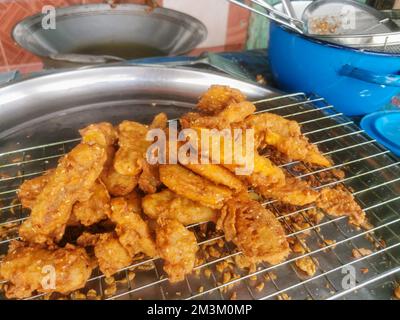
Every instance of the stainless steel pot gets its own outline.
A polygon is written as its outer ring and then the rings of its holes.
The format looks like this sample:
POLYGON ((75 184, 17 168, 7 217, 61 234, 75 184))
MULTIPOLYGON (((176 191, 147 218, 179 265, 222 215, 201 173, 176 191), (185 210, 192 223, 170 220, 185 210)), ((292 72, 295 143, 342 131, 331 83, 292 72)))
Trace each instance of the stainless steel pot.
MULTIPOLYGON (((312 36, 321 40, 341 45, 374 52, 380 52, 397 54, 400 53, 400 28, 393 22, 389 25, 393 28, 393 32, 379 33, 356 34, 342 35, 314 35, 312 36)), ((296 16, 302 16, 304 11, 313 1, 304 1, 301 0, 292 2, 296 16)), ((281 13, 284 13, 284 8, 281 3, 279 3, 273 7, 281 13)), ((378 12, 378 16, 383 19, 389 16, 378 12)))
POLYGON ((76 137, 78 130, 90 123, 101 121, 111 121, 117 123, 125 119, 132 119, 148 123, 157 112, 166 112, 170 119, 178 116, 195 105, 199 96, 213 84, 220 84, 238 88, 252 101, 263 97, 278 95, 279 91, 262 87, 241 81, 213 72, 205 72, 186 68, 145 67, 141 66, 107 66, 105 67, 96 67, 84 70, 74 70, 46 75, 14 83, 0 89, 0 153, 6 151, 34 145, 68 139, 76 137))
POLYGON ((14 28, 12 35, 15 41, 25 49, 42 58, 46 67, 73 67, 91 64, 91 60, 96 63, 97 59, 85 59, 81 61, 74 59, 63 58, 62 55, 72 53, 104 56, 109 55, 127 59, 154 56, 179 55, 191 50, 204 40, 207 34, 206 26, 198 20, 188 15, 173 10, 162 8, 157 8, 151 11, 147 6, 128 4, 119 4, 115 7, 105 4, 89 4, 56 9, 56 30, 42 28, 42 19, 44 15, 40 13, 22 20, 14 28))

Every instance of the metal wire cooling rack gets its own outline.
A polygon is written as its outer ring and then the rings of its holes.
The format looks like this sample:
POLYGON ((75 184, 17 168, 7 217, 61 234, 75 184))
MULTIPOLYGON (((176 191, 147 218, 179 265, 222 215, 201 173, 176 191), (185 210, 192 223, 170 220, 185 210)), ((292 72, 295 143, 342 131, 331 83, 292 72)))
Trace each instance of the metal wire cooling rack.
MULTIPOLYGON (((96 270, 84 289, 72 294, 67 298, 108 299, 354 299, 388 299, 392 297, 395 283, 400 277, 400 161, 369 137, 353 123, 321 98, 310 99, 300 93, 257 101, 258 112, 269 111, 299 122, 305 135, 336 163, 331 168, 315 169, 296 162, 280 163, 294 176, 312 181, 315 188, 340 184, 352 191, 355 197, 365 211, 373 227, 368 230, 357 230, 349 225, 345 217, 324 217, 321 221, 314 222, 308 213, 316 209, 312 206, 300 207, 286 207, 275 201, 264 201, 264 205, 273 211, 287 229, 287 237, 301 246, 286 261, 274 266, 260 264, 254 269, 240 269, 234 260, 241 254, 231 243, 223 242, 224 235, 216 232, 210 222, 187 227, 194 231, 201 248, 197 268, 182 282, 171 286, 163 271, 161 260, 156 258, 135 260, 131 266, 122 270, 112 278, 106 278, 96 270), (315 273, 309 276, 297 266, 302 261, 314 267, 315 273), (349 270, 355 272, 355 284, 351 287, 344 279, 349 270), (347 175, 334 179, 326 178, 340 168, 347 175), (290 219, 302 221, 302 225, 290 223, 290 219)), ((18 238, 17 228, 29 213, 21 207, 16 197, 16 191, 24 179, 32 178, 55 166, 58 158, 70 150, 80 139, 73 139, 0 154, 0 254, 5 254, 10 241, 18 238)), ((38 294, 31 299, 49 298, 48 294, 38 294)), ((61 298, 54 294, 51 298, 61 298)), ((6 283, 0 281, 0 286, 6 283)))

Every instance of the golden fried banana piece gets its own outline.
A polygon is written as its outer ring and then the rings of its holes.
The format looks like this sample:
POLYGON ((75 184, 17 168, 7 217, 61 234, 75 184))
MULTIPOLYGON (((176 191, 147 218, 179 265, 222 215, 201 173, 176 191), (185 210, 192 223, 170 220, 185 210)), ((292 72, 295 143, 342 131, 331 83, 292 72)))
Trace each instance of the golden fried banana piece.
POLYGON ((271 212, 265 208, 258 202, 244 197, 240 197, 228 201, 222 209, 217 224, 217 229, 224 231, 226 240, 231 241, 237 246, 250 261, 255 262, 265 261, 271 264, 276 264, 285 260, 290 252, 289 244, 288 244, 283 227, 271 212))
MULTIPOLYGON (((139 160, 139 164, 142 169, 138 182, 138 185, 141 190, 146 193, 155 193, 161 184, 159 177, 159 168, 158 164, 149 164, 144 156, 144 159, 139 160)), ((149 127, 149 129, 161 129, 163 130, 167 128, 167 123, 168 119, 166 113, 158 113, 154 118, 152 122, 149 127)))
MULTIPOLYGON (((102 173, 100 178, 106 187, 110 195, 117 196, 124 196, 132 192, 137 185, 139 177, 135 176, 122 175, 117 172, 114 167, 114 159, 116 151, 114 145, 110 144, 107 148, 107 159, 102 173)), ((114 135, 117 136, 117 133, 114 128, 114 135)))
POLYGON ((76 241, 77 245, 80 247, 86 248, 87 247, 94 247, 98 241, 100 237, 101 234, 99 233, 90 233, 85 231, 80 235, 76 241))
POLYGON ((71 214, 72 208, 75 202, 87 200, 90 195, 90 191, 103 169, 104 164, 107 158, 106 149, 109 143, 113 143, 113 138, 109 136, 111 124, 103 123, 91 125, 81 131, 83 141, 74 148, 60 160, 58 165, 45 187, 39 195, 32 209, 30 217, 22 224, 19 230, 20 235, 25 241, 38 244, 58 242, 62 237, 71 214))
POLYGON ((111 220, 117 225, 115 230, 118 236, 119 241, 127 251, 131 257, 141 252, 145 253, 148 257, 153 257, 157 255, 155 243, 149 227, 145 221, 141 218, 139 209, 137 203, 138 202, 140 207, 141 199, 135 194, 125 198, 121 197, 112 199, 111 204, 112 211, 110 217, 111 220))
POLYGON ((246 96, 242 94, 239 90, 232 88, 228 86, 217 85, 213 85, 201 96, 197 105, 197 109, 202 112, 206 114, 214 115, 219 113, 223 110, 228 106, 234 103, 239 103, 245 100, 246 96))
POLYGON ((132 192, 138 184, 139 179, 139 175, 130 176, 128 175, 121 175, 115 170, 113 166, 112 166, 103 172, 101 176, 101 180, 104 184, 111 195, 116 196, 125 196, 132 192))
POLYGON ((225 201, 232 197, 232 192, 229 188, 222 186, 218 186, 213 183, 212 182, 197 175, 180 165, 160 165, 160 180, 171 190, 176 193, 193 201, 199 202, 202 205, 217 209, 221 208, 225 201))
POLYGON ((245 190, 247 188, 240 179, 239 179, 232 173, 227 169, 217 164, 191 164, 189 163, 184 165, 184 166, 200 176, 201 176, 213 182, 218 185, 222 185, 234 190, 237 191, 245 190))
POLYGON ((237 175, 241 172, 243 176, 247 176, 251 174, 259 174, 265 177, 264 183, 271 184, 283 183, 285 179, 284 171, 269 160, 269 159, 260 155, 253 145, 247 145, 247 140, 244 132, 235 132, 231 130, 227 132, 222 132, 208 131, 202 135, 201 130, 203 128, 195 128, 197 135, 197 141, 194 142, 195 147, 199 147, 199 154, 209 157, 210 162, 213 162, 213 159, 218 159, 221 165, 237 175), (200 150, 203 145, 208 146, 209 150, 200 150), (234 143, 233 141, 238 141, 238 143, 234 143), (206 142, 202 140, 206 138, 206 142), (248 168, 248 171, 244 170, 248 168))
POLYGON ((158 128, 159 129, 163 129, 167 128, 168 117, 167 116, 165 113, 159 113, 153 118, 152 122, 149 127, 149 129, 154 129, 158 128))
POLYGON ((185 276, 186 275, 191 273, 195 265, 196 257, 196 252, 199 250, 194 233, 186 229, 179 221, 172 219, 165 219, 167 220, 160 219, 156 229, 156 240, 157 248, 161 258, 164 259, 164 270, 168 275, 170 283, 175 283, 184 280, 185 276))
MULTIPOLYGON (((310 188, 305 182, 291 178, 287 178, 283 169, 275 165, 272 161, 265 157, 260 155, 257 150, 254 149, 246 150, 246 144, 246 140, 243 136, 239 141, 242 141, 242 148, 237 148, 232 143, 232 150, 231 154, 227 153, 224 147, 224 140, 227 137, 221 133, 215 132, 210 132, 208 138, 208 145, 211 146, 209 155, 211 158, 219 158, 222 166, 234 173, 243 172, 247 173, 237 176, 239 179, 252 187, 264 197, 271 198, 295 205, 304 205, 315 201, 319 194, 310 188), (241 156, 234 154, 240 151, 243 153, 241 156), (213 152, 220 152, 217 156, 213 152), (236 161, 240 158, 242 162, 236 161), (243 149, 247 151, 244 154, 243 149)), ((203 145, 200 139, 196 145, 203 145)), ((232 131, 232 140, 235 134, 232 131)), ((198 134, 198 137, 204 137, 198 134)))
POLYGON ((140 189, 144 192, 148 194, 156 193, 159 186, 162 184, 159 177, 159 165, 157 164, 149 164, 146 159, 142 159, 141 161, 142 173, 141 173, 138 181, 138 185, 140 189))
POLYGON ((41 293, 48 293, 57 292, 63 294, 67 294, 73 291, 84 287, 92 272, 92 264, 89 257, 84 249, 68 244, 63 248, 49 249, 36 246, 30 246, 19 242, 12 245, 8 253, 0 264, 0 278, 9 281, 5 286, 5 291, 7 298, 16 298, 20 299, 30 297, 34 292, 41 293), (50 274, 54 271, 54 275, 50 274))
POLYGON ((319 198, 319 193, 311 188, 308 183, 299 179, 292 177, 286 177, 284 184, 273 185, 263 184, 263 176, 252 175, 248 177, 248 181, 250 181, 256 192, 266 198, 272 198, 279 201, 289 204, 299 206, 303 206, 314 202, 319 198))
POLYGON ((117 137, 117 133, 111 123, 105 122, 98 123, 92 124, 78 131, 82 137, 82 143, 89 144, 87 145, 92 145, 96 144, 103 147, 107 149, 111 146, 113 146, 116 141, 117 137))
POLYGON ((32 208, 36 201, 37 196, 40 194, 48 182, 50 177, 54 170, 49 170, 44 174, 29 180, 25 180, 21 185, 18 191, 18 197, 20 201, 22 206, 26 208, 32 208))
POLYGON ((222 111, 215 115, 210 116, 192 112, 183 115, 180 119, 181 126, 184 128, 197 128, 201 127, 204 128, 217 129, 221 129, 219 130, 230 128, 230 125, 235 123, 242 122, 245 118, 254 113, 256 108, 251 102, 243 101, 238 103, 234 103, 228 106, 222 111))
MULTIPOLYGON (((254 154, 254 167, 252 172, 247 175, 242 175, 243 179, 248 181, 253 186, 257 186, 253 184, 256 181, 266 187, 269 187, 277 185, 283 185, 285 182, 285 176, 284 171, 273 163, 267 158, 259 155, 255 149, 254 154)), ((232 170, 237 170, 241 166, 235 165, 224 165, 232 170)))
POLYGON ((101 181, 97 180, 91 189, 92 195, 88 200, 82 201, 78 201, 73 207, 73 214, 80 223, 85 226, 89 226, 94 224, 102 220, 106 219, 111 212, 110 197, 106 188, 101 181))
POLYGON ((338 187, 334 188, 325 188, 320 191, 320 196, 316 202, 316 206, 323 210, 328 214, 336 217, 343 216, 349 216, 349 222, 356 226, 364 226, 366 223, 366 214, 355 200, 353 195, 347 190, 342 187, 338 187))
POLYGON ((310 143, 306 137, 301 132, 299 124, 295 121, 288 120, 278 115, 270 113, 263 113, 249 116, 245 121, 246 127, 254 128, 255 136, 258 146, 262 148, 268 145, 272 146, 292 160, 296 160, 325 167, 329 167, 332 163, 324 156, 323 156, 316 146, 310 143))
POLYGON ((133 259, 129 253, 119 241, 117 235, 113 233, 105 233, 99 235, 94 247, 94 252, 97 259, 100 271, 107 277, 109 277, 116 273, 120 270, 130 265, 133 259))
POLYGON ((144 213, 150 218, 156 220, 160 218, 175 219, 184 225, 188 225, 193 224, 210 221, 216 221, 218 211, 214 209, 205 206, 181 196, 180 196, 168 189, 163 190, 163 191, 153 194, 146 195, 142 200, 142 205, 144 213))
POLYGON ((147 126, 137 122, 129 121, 123 121, 118 127, 118 131, 119 141, 118 139, 119 148, 115 154, 114 167, 118 174, 132 176, 137 175, 142 171, 141 165, 139 160, 144 158, 148 147, 150 146, 151 142, 145 139, 149 129, 147 126))

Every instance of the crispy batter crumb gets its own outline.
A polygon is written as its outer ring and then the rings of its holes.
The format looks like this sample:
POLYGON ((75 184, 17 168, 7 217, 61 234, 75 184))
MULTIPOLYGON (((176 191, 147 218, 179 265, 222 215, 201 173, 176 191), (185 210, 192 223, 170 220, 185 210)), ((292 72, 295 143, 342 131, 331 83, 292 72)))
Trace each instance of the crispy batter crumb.
POLYGON ((111 276, 112 277, 107 277, 105 278, 105 282, 107 285, 111 285, 111 284, 115 283, 115 278, 111 276))
POLYGON ((132 281, 135 277, 136 276, 135 272, 131 271, 129 271, 128 275, 129 281, 132 281))
POLYGON ((312 259, 308 256, 296 260, 295 263, 298 268, 309 276, 313 276, 315 274, 316 270, 316 266, 312 259))
POLYGON ((277 275, 275 273, 271 272, 268 273, 269 277, 273 280, 276 280, 277 279, 277 275))
POLYGON ((394 296, 398 299, 400 300, 400 285, 397 285, 397 286, 394 291, 394 296))
POLYGON ((249 272, 250 274, 256 272, 256 263, 255 265, 254 263, 250 265, 249 272))
POLYGON ((226 283, 230 281, 232 277, 231 274, 231 272, 230 271, 226 271, 225 273, 224 271, 223 278, 223 283, 226 283))
POLYGON ((139 270, 146 271, 153 270, 155 267, 154 263, 151 261, 149 262, 148 262, 144 264, 137 266, 138 271, 139 270))
POLYGON ((97 294, 96 290, 92 289, 90 289, 89 291, 88 289, 87 295, 86 293, 87 298, 91 299, 95 299, 97 298, 97 294))
POLYGON ((200 293, 204 292, 204 286, 200 286, 198 289, 199 294, 200 293))
POLYGON ((252 281, 256 281, 257 280, 257 276, 255 275, 251 276, 249 279, 252 281))
POLYGON ((367 256, 373 253, 370 249, 362 248, 358 248, 360 249, 354 249, 352 250, 352 254, 354 258, 358 259, 364 256, 367 256))
POLYGON ((367 268, 361 268, 360 270, 362 274, 365 274, 369 272, 369 269, 367 268))
POLYGON ((238 279, 242 277, 238 274, 236 273, 233 273, 232 278, 234 279, 238 279))
POLYGON ((336 247, 336 245, 334 245, 336 242, 336 240, 325 239, 325 241, 324 239, 326 245, 331 246, 331 245, 333 246, 329 248, 333 248, 332 249, 336 247))
POLYGON ((176 294, 176 296, 181 296, 183 294, 179 291, 177 291, 176 294))
POLYGON ((225 261, 221 261, 223 262, 217 263, 216 268, 217 271, 221 273, 226 269, 229 268, 229 264, 225 261))
POLYGON ((71 293, 71 299, 74 300, 86 300, 86 295, 78 291, 74 291, 76 292, 71 293))
POLYGON ((52 293, 48 293, 46 294, 42 297, 44 301, 45 300, 50 300, 52 295, 52 293))
POLYGON ((298 241, 297 241, 293 244, 292 248, 293 252, 301 254, 304 254, 306 251, 303 245, 298 241))
POLYGON ((230 298, 230 300, 237 300, 237 292, 235 292, 237 291, 233 292, 230 298))
POLYGON ((256 289, 259 293, 260 292, 263 290, 265 284, 263 283, 265 282, 263 282, 259 283, 256 287, 256 289))
POLYGON ((292 298, 288 295, 286 293, 282 293, 278 295, 277 298, 279 300, 291 300, 292 298))
POLYGON ((116 283, 114 283, 108 287, 104 290, 104 294, 107 296, 111 296, 115 294, 117 290, 117 288, 116 283))
POLYGON ((209 248, 208 246, 208 252, 211 257, 215 258, 219 258, 221 255, 221 254, 214 246, 210 246, 209 248))
POLYGON ((204 271, 204 275, 207 276, 205 277, 209 279, 210 278, 212 273, 210 269, 208 268, 207 267, 204 271))

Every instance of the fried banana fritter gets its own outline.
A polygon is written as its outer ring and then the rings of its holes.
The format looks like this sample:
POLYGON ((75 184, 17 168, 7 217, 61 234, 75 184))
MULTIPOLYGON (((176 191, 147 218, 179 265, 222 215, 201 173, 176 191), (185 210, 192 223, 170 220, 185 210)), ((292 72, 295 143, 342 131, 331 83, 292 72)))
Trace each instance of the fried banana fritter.
POLYGON ((81 131, 82 137, 82 142, 73 149, 60 160, 58 166, 50 176, 48 182, 41 192, 37 197, 35 204, 33 205, 30 217, 21 225, 19 232, 21 237, 26 241, 40 244, 58 242, 62 237, 64 233, 66 225, 70 217, 73 205, 78 201, 86 201, 90 196, 90 191, 103 169, 103 166, 106 160, 106 149, 108 144, 113 143, 113 138, 108 136, 110 124, 107 123, 93 124, 81 131))
POLYGON ((316 202, 317 207, 323 210, 330 215, 338 217, 339 216, 349 216, 349 222, 356 226, 362 226, 366 224, 366 217, 365 213, 356 201, 351 193, 343 188, 337 187, 332 189, 328 188, 321 189, 320 195, 316 202))
MULTIPOLYGON (((212 221, 216 224, 216 229, 225 232, 225 241, 232 241, 242 253, 234 259, 240 261, 240 265, 253 270, 259 262, 278 264, 285 260, 291 251, 283 227, 274 214, 256 201, 265 198, 279 200, 275 207, 285 211, 311 203, 333 216, 348 216, 351 224, 368 228, 365 214, 350 192, 343 187, 327 188, 317 191, 309 186, 319 186, 318 181, 310 177, 304 180, 294 177, 280 165, 293 160, 329 168, 331 162, 302 133, 298 123, 270 113, 255 114, 255 106, 238 89, 215 85, 202 95, 195 111, 187 113, 180 118, 181 129, 190 128, 197 132, 197 140, 192 141, 191 130, 178 132, 179 141, 172 143, 175 135, 167 130, 168 119, 165 113, 157 114, 150 125, 125 120, 114 128, 111 124, 104 122, 91 125, 80 131, 83 140, 59 161, 58 166, 41 176, 23 183, 17 193, 22 206, 31 209, 31 216, 20 226, 19 233, 24 242, 12 242, 8 253, 0 265, 0 278, 8 281, 3 285, 8 298, 25 298, 33 294, 58 292, 64 294, 84 287, 92 271, 96 259, 101 272, 108 277, 129 266, 139 253, 164 260, 164 269, 171 283, 181 281, 194 269, 198 247, 195 234, 184 226, 212 221), (193 150, 201 163, 188 163, 180 158, 178 164, 149 164, 145 155, 152 142, 145 138, 151 129, 161 129, 167 136, 166 154, 171 161, 176 155, 191 157, 193 150), (51 266, 56 272, 55 287, 43 286, 43 269, 51 266), (259 153, 266 150, 270 152, 269 159, 259 153), (79 247, 69 244, 83 231, 76 241, 79 247), (89 252, 96 258, 91 260, 85 250, 88 246, 89 252), (175 155, 174 144, 181 148, 175 155), (64 236, 66 226, 72 226, 64 236), (180 137, 186 133, 186 141, 180 137), (203 163, 204 156, 209 161, 203 163), (188 142, 198 143, 189 146, 188 142), (135 192, 137 185, 140 193, 135 192)), ((287 223, 297 224, 299 228, 308 225, 298 216, 291 216, 287 223)), ((316 267, 307 262, 296 266, 311 275, 316 267)), ((319 221, 324 214, 315 208, 319 221)))
POLYGON ((238 198, 232 199, 227 202, 221 210, 221 214, 217 222, 217 228, 224 231, 226 240, 231 241, 240 249, 247 258, 254 262, 259 262, 264 261, 273 264, 279 263, 286 259, 290 252, 289 245, 286 239, 284 230, 280 223, 271 212, 263 207, 259 202, 242 197, 238 198))
POLYGON ((192 171, 197 174, 215 183, 215 184, 225 186, 236 191, 246 190, 245 184, 232 173, 228 170, 222 166, 215 164, 191 164, 190 163, 183 165, 192 171))
POLYGON ((302 206, 315 202, 319 196, 319 193, 311 188, 308 183, 299 179, 292 177, 286 177, 284 182, 280 184, 269 186, 263 183, 264 177, 261 175, 252 175, 247 178, 256 191, 256 192, 266 198, 270 198, 289 204, 293 205, 302 206))
POLYGON ((217 210, 207 207, 186 198, 178 195, 168 189, 163 190, 163 191, 153 194, 146 195, 142 200, 142 205, 144 213, 150 218, 156 220, 160 218, 177 219, 181 224, 187 225, 210 221, 216 221, 217 214, 217 210))
POLYGON ((88 200, 82 201, 78 201, 73 207, 73 214, 80 223, 85 226, 89 226, 107 218, 111 212, 110 197, 106 188, 102 182, 96 181, 91 189, 92 195, 88 200))
POLYGON ((119 241, 128 252, 131 257, 141 252, 145 253, 148 257, 153 257, 157 255, 155 243, 152 234, 148 225, 141 217, 137 207, 137 201, 140 207, 141 199, 136 195, 130 195, 130 197, 126 198, 121 197, 112 199, 111 204, 112 211, 110 217, 111 220, 117 225, 115 230, 118 236, 119 241))
MULTIPOLYGON (((222 165, 233 173, 236 173, 238 169, 243 169, 245 165, 249 167, 249 163, 253 163, 252 168, 246 175, 236 176, 253 188, 264 197, 271 198, 291 204, 296 205, 304 205, 315 201, 318 197, 318 193, 309 187, 307 183, 294 178, 286 177, 284 170, 276 165, 269 159, 260 155, 256 149, 251 152, 248 152, 241 157, 234 155, 236 148, 232 148, 232 154, 228 154, 223 148, 224 144, 223 140, 225 139, 223 135, 219 133, 211 133, 209 137, 209 145, 213 144, 217 146, 213 150, 219 151, 219 158, 222 165), (228 162, 226 158, 227 154, 230 157, 228 162), (242 162, 235 162, 240 158, 242 162)), ((245 140, 243 137, 241 140, 243 144, 241 150, 245 150, 245 140)), ((199 141, 197 145, 203 145, 199 141)), ((211 153, 211 158, 214 156, 211 153)), ((199 165, 200 167, 205 165, 199 165)))
POLYGON ((179 195, 200 203, 211 208, 221 208, 224 202, 232 196, 232 192, 229 188, 222 186, 218 186, 207 180, 197 175, 180 165, 160 165, 160 180, 171 190, 179 195))
POLYGON ((196 252, 198 251, 198 247, 195 235, 184 227, 179 221, 171 219, 160 219, 156 231, 156 239, 157 249, 162 259, 164 259, 164 271, 168 274, 169 280, 172 283, 178 282, 184 280, 185 275, 191 273, 194 267, 196 259, 196 252))
POLYGON ((115 154, 114 167, 117 172, 122 175, 134 176, 139 174, 141 171, 141 166, 140 159, 143 159, 147 150, 151 143, 145 139, 149 129, 147 126, 137 122, 129 121, 123 121, 118 127, 118 139, 119 148, 115 154))
POLYGON ((230 104, 230 105, 216 115, 209 116, 200 114, 201 113, 190 112, 182 116, 180 119, 181 126, 184 128, 198 128, 196 127, 223 129, 228 128, 232 124, 238 123, 244 120, 248 116, 252 114, 257 108, 250 102, 246 101, 242 101, 242 102, 230 104))
POLYGON ((114 196, 124 196, 132 192, 138 183, 139 176, 122 175, 115 170, 114 165, 115 147, 111 144, 107 149, 107 159, 102 173, 100 178, 106 187, 109 193, 114 196))
POLYGON ((93 240, 95 243, 94 248, 94 252, 97 259, 100 271, 107 277, 111 276, 120 270, 130 265, 132 261, 132 257, 129 253, 120 242, 116 234, 112 233, 99 234, 98 239, 93 240))
POLYGON ((124 175, 119 174, 112 166, 106 170, 102 172, 101 180, 104 184, 111 195, 116 196, 123 196, 127 195, 133 191, 137 185, 139 180, 139 175, 134 176, 124 175))
POLYGON ((18 197, 20 201, 22 206, 26 208, 32 208, 36 201, 37 196, 41 193, 43 189, 49 181, 49 178, 53 172, 53 170, 49 170, 44 174, 29 180, 25 180, 21 185, 18 191, 18 197))
POLYGON ((255 134, 256 142, 259 148, 263 148, 269 145, 274 147, 292 160, 297 160, 316 165, 327 167, 331 165, 331 162, 324 156, 320 152, 316 146, 310 143, 306 137, 301 132, 299 124, 295 121, 288 120, 278 115, 270 113, 263 113, 249 116, 245 121, 246 127, 255 129, 255 134))
POLYGON ((89 257, 83 248, 79 248, 69 244, 63 248, 49 249, 36 246, 28 246, 22 243, 12 244, 8 253, 0 265, 0 278, 7 280, 8 282, 5 286, 5 290, 7 298, 17 298, 21 299, 31 296, 33 292, 44 293, 58 292, 64 294, 84 287, 92 272, 92 264, 89 257), (50 273, 54 270, 54 274, 50 273), (50 282, 54 279, 54 283, 50 282))
POLYGON ((139 188, 144 192, 149 194, 157 192, 158 187, 162 184, 159 177, 159 165, 157 164, 153 164, 155 165, 149 164, 145 159, 141 159, 142 163, 141 168, 142 166, 142 172, 140 175, 138 182, 139 188))
POLYGON ((245 100, 246 96, 242 94, 239 90, 231 88, 227 86, 217 85, 213 85, 201 96, 196 108, 203 113, 213 115, 217 114, 233 103, 239 103, 245 100))
MULTIPOLYGON (((141 159, 139 163, 142 169, 138 182, 139 187, 143 192, 148 193, 155 193, 161 184, 159 177, 159 164, 149 164, 146 158, 141 159)), ((163 130, 167 128, 167 121, 168 121, 166 113, 158 113, 154 118, 152 122, 149 127, 149 129, 163 129, 163 130)))
POLYGON ((163 129, 167 128, 168 117, 167 116, 165 113, 159 113, 153 118, 152 122, 149 127, 149 129, 154 129, 158 128, 159 129, 163 129))

